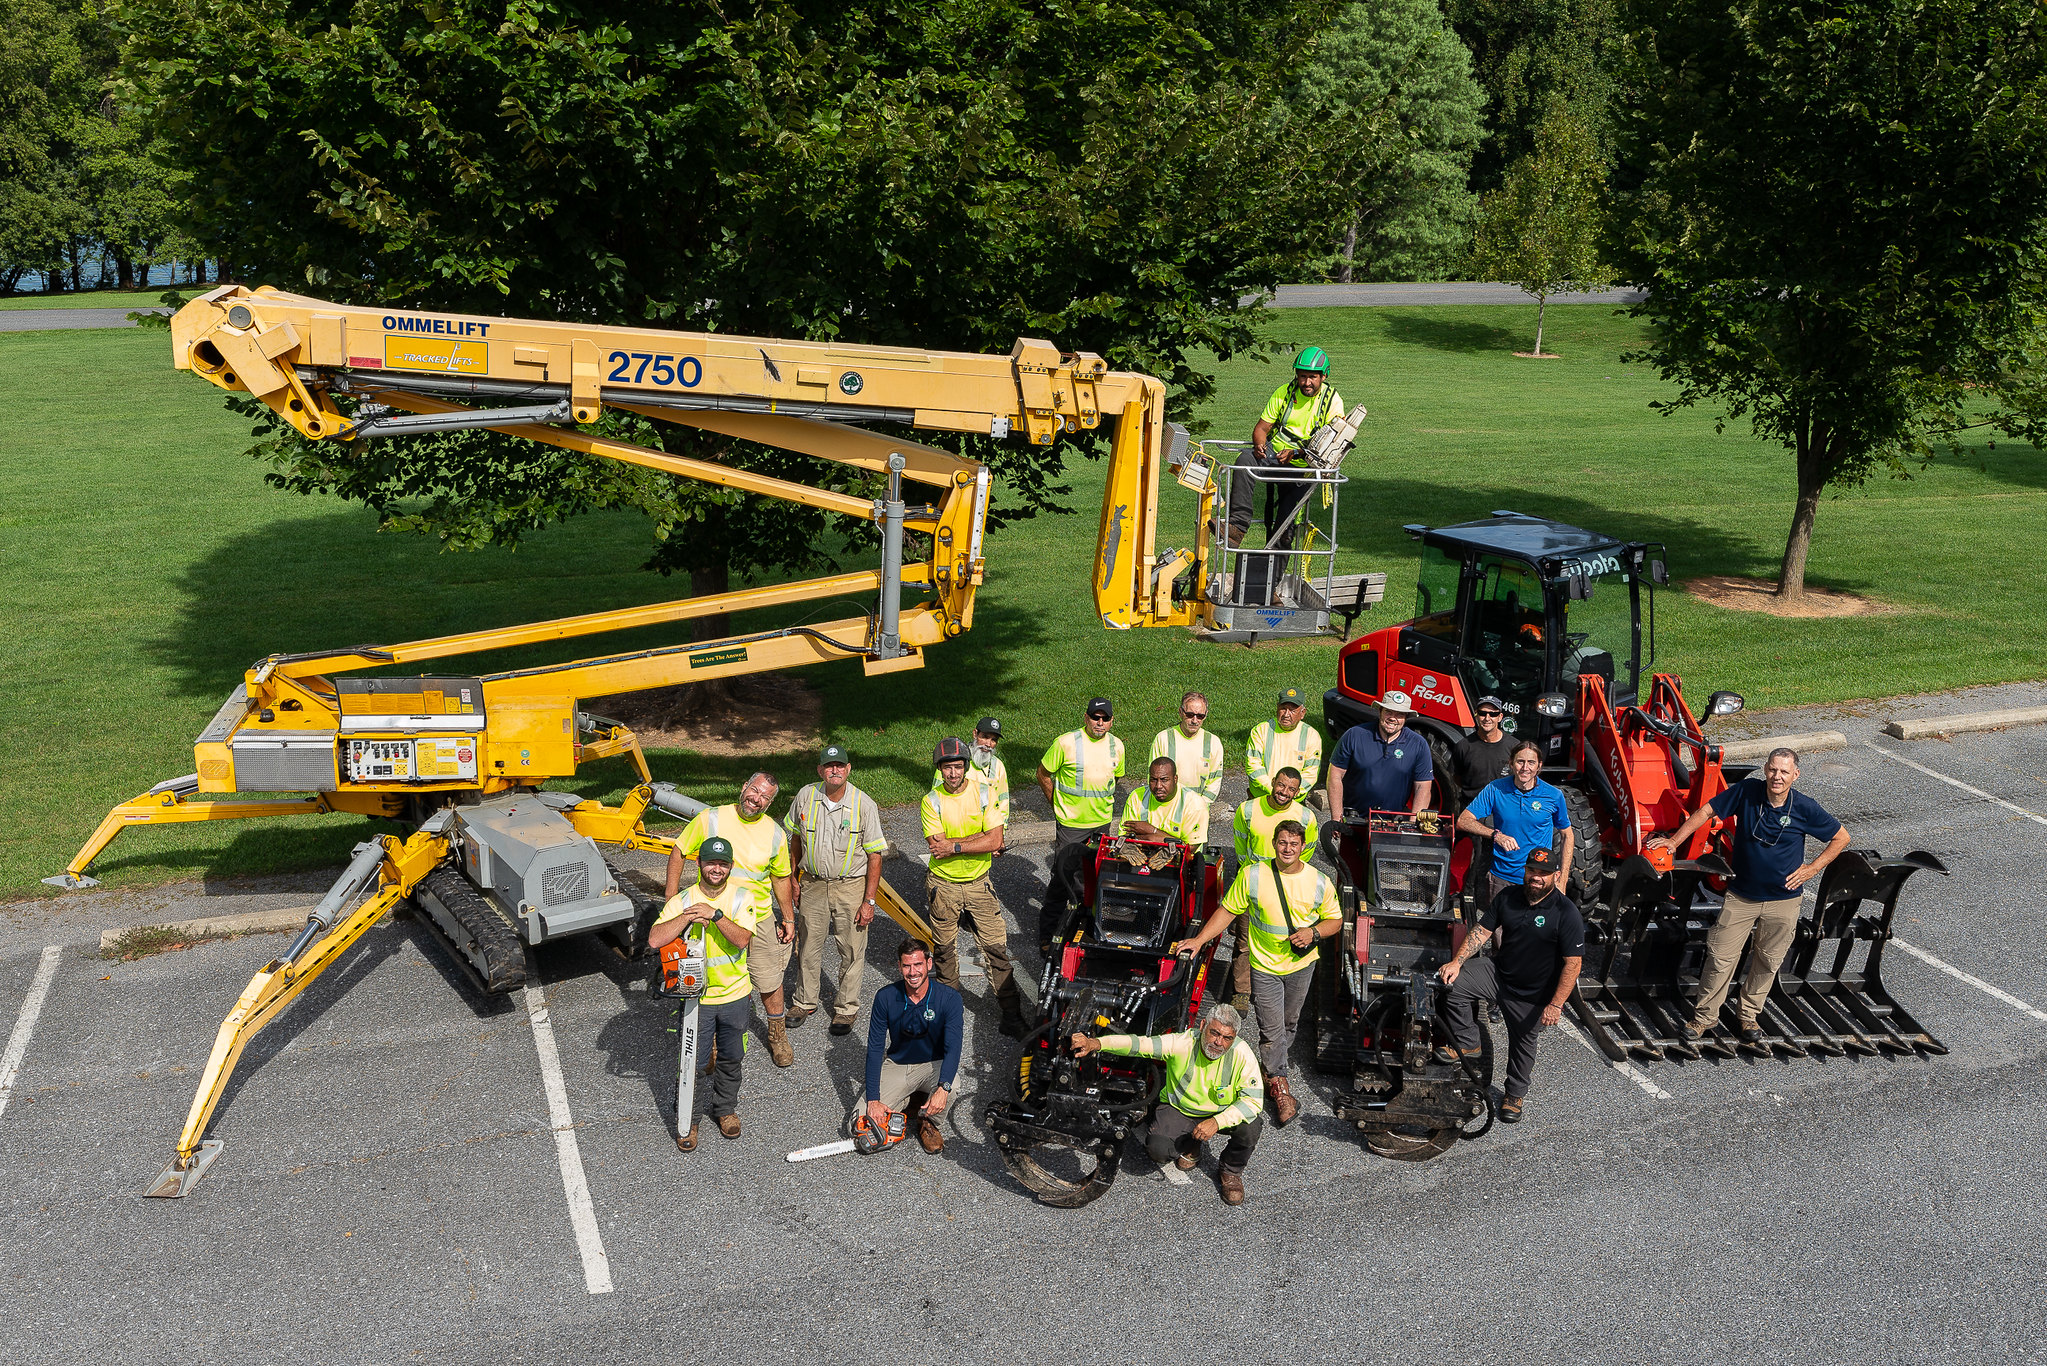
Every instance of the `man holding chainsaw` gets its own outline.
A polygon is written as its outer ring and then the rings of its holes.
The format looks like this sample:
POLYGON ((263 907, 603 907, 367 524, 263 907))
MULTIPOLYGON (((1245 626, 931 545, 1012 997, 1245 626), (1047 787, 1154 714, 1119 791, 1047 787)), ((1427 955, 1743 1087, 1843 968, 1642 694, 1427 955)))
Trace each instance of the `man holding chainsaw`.
POLYGON ((1241 1016, 1230 1006, 1217 1004, 1204 1010, 1200 1029, 1155 1036, 1112 1035, 1096 1037, 1076 1033, 1070 1040, 1075 1055, 1085 1057, 1100 1052, 1163 1062, 1166 1074, 1145 1140, 1148 1157, 1162 1165, 1170 1158, 1182 1172, 1198 1164, 1201 1146, 1225 1129, 1231 1138, 1220 1159, 1217 1181, 1224 1202, 1240 1206, 1245 1198, 1241 1175, 1262 1134, 1264 1094, 1259 1064, 1249 1045, 1240 1040, 1241 1016))
POLYGON ((707 838, 723 838, 732 852, 730 875, 753 894, 764 915, 772 918, 772 929, 753 937, 746 960, 767 1017, 767 1038, 771 1058, 777 1067, 789 1067, 795 1058, 786 1031, 783 984, 796 935, 796 907, 788 838, 781 825, 765 815, 778 793, 777 779, 764 772, 755 772, 743 786, 739 802, 708 810, 691 819, 669 855, 665 893, 672 898, 677 892, 684 858, 696 856, 707 838))
POLYGON ((1267 1091, 1272 1095, 1276 1122, 1283 1127, 1297 1115, 1300 1105, 1290 1094, 1288 1057, 1302 1011, 1311 993, 1320 941, 1341 932, 1340 910, 1334 881, 1305 863, 1306 829, 1299 821, 1286 820, 1273 833, 1275 855, 1271 863, 1253 862, 1243 866, 1214 914, 1194 937, 1175 943, 1174 953, 1199 952, 1203 945, 1220 936, 1233 919, 1243 917, 1248 923, 1253 999, 1260 1036, 1260 1057, 1267 1091))
MULTIPOLYGON (((1306 346, 1296 355, 1293 379, 1273 392, 1251 434, 1250 467, 1284 479, 1297 479, 1308 463, 1302 449, 1318 429, 1345 416, 1344 401, 1328 383, 1329 356, 1320 346, 1306 346)), ((1289 528, 1295 513, 1316 486, 1309 482, 1264 485, 1272 492, 1265 520, 1268 545, 1277 550, 1290 544, 1289 528)), ((1231 549, 1239 548, 1251 524, 1256 480, 1240 477, 1231 481, 1228 543, 1231 549)))
POLYGON ((854 1125, 856 1142, 866 1151, 876 1150, 903 1136, 892 1124, 897 1114, 917 1122, 919 1143, 932 1155, 942 1151, 943 1137, 935 1121, 949 1103, 961 1059, 964 1023, 963 998, 953 987, 931 980, 932 960, 928 948, 916 939, 905 939, 899 949, 901 980, 878 992, 872 1010, 866 1065, 864 1111, 854 1125))
MULTIPOLYGON (((699 1004, 699 1029, 712 1036, 715 1059, 706 1109, 725 1137, 736 1140, 742 1129, 735 1105, 740 1086, 744 1038, 751 1021, 751 982, 746 955, 763 914, 753 891, 733 875, 734 853, 730 841, 716 836, 704 839, 696 851, 700 880, 686 892, 671 896, 648 935, 649 949, 658 952, 684 936, 705 962, 705 988, 699 1004)), ((677 1115, 679 1150, 694 1151, 699 1128, 694 1115, 677 1115)))

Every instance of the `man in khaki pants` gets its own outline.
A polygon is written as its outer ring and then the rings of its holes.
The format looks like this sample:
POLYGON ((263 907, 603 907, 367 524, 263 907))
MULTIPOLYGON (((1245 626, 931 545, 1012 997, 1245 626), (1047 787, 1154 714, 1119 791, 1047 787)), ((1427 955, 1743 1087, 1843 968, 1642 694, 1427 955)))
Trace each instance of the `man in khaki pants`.
POLYGON ((839 962, 830 1034, 849 1035, 860 1008, 860 988, 869 928, 877 909, 877 891, 887 843, 874 799, 850 784, 851 757, 841 746, 831 745, 823 751, 817 770, 820 780, 797 791, 785 820, 800 879, 797 912, 798 983, 788 1013, 788 1027, 797 1027, 820 1007, 821 972, 827 934, 837 943, 839 962))
POLYGON ((1737 1007, 1739 1036, 1746 1046, 1761 1046, 1766 1039, 1757 1021, 1777 973, 1795 937, 1802 900, 1800 889, 1848 847, 1850 837, 1844 827, 1814 800, 1792 789, 1799 774, 1796 752, 1780 747, 1769 754, 1761 778, 1750 777, 1726 790, 1687 819, 1673 835, 1652 837, 1650 847, 1681 846, 1711 818, 1732 822, 1732 864, 1735 871, 1720 917, 1707 936, 1707 963, 1693 1020, 1680 1031, 1689 1042, 1703 1036, 1716 1025, 1736 966, 1752 930, 1755 941, 1737 1007), (1804 859, 1806 837, 1826 841, 1823 850, 1809 862, 1804 859))
POLYGON ((941 788, 925 793, 921 806, 921 830, 928 843, 928 916, 935 938, 934 966, 940 982, 956 991, 960 988, 957 940, 962 924, 973 933, 984 961, 988 983, 1002 1010, 1001 1033, 1019 1039, 1027 1032, 1020 991, 1014 979, 1003 911, 990 883, 993 856, 1004 848, 1005 822, 990 785, 968 781, 969 750, 961 740, 949 737, 940 742, 933 759, 941 774, 941 788))

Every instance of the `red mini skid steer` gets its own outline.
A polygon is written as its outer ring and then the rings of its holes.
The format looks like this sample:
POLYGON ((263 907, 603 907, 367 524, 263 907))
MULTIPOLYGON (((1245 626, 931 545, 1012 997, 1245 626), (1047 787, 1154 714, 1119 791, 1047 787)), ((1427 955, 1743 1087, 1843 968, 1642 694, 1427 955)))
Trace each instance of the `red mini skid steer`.
MULTIPOLYGON (((1353 640, 1340 651, 1338 686, 1324 694, 1324 720, 1332 743, 1351 725, 1375 724, 1378 697, 1397 688, 1414 700, 1410 726, 1429 739, 1444 810, 1456 810, 1473 795, 1456 790, 1449 750, 1473 724, 1472 699, 1489 694, 1504 700, 1508 729, 1542 747, 1545 779, 1563 790, 1577 834, 1569 886, 1586 917, 1589 947, 1572 1007, 1607 1057, 1692 1058, 1738 1052, 1733 1032, 1717 1027, 1696 1043, 1682 1039, 1703 962, 1705 933, 1718 915, 1730 870, 1726 857, 1731 830, 1712 820, 1681 850, 1649 850, 1649 837, 1670 831, 1753 768, 1725 763, 1683 698, 1678 677, 1642 672, 1654 658, 1654 591, 1668 582, 1661 544, 1625 541, 1504 509, 1478 521, 1439 528, 1407 527, 1422 544, 1415 617, 1353 640)), ((1947 871, 1927 852, 1888 862, 1872 851, 1850 851, 1829 867, 1769 996, 1762 1049, 1793 1054, 1939 1054, 1947 1050, 1892 999, 1882 983, 1881 964, 1902 885, 1917 870, 1947 871)), ((1714 691, 1706 701, 1705 720, 1741 710, 1739 695, 1714 691)))

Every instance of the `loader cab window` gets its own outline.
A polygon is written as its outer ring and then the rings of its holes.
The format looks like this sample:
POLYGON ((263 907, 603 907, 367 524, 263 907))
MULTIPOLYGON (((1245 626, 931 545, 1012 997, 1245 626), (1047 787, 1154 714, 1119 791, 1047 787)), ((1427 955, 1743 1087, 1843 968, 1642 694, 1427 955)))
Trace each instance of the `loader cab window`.
POLYGON ((1616 704, 1634 703, 1638 690, 1639 653, 1635 627, 1639 586, 1626 569, 1617 568, 1590 578, 1590 597, 1565 601, 1566 619, 1563 639, 1562 682, 1566 685, 1582 673, 1600 674, 1609 680, 1609 699, 1616 704))
POLYGON ((1452 558, 1437 546, 1424 544, 1418 576, 1416 610, 1410 627, 1421 634, 1433 637, 1454 649, 1457 644, 1458 627, 1457 610, 1462 571, 1461 559, 1452 558))
POLYGON ((1532 719, 1534 702, 1544 688, 1548 644, 1543 580, 1533 566, 1517 561, 1486 557, 1479 561, 1470 614, 1470 632, 1465 647, 1464 671, 1467 683, 1479 692, 1495 692, 1510 705, 1510 719, 1532 719))

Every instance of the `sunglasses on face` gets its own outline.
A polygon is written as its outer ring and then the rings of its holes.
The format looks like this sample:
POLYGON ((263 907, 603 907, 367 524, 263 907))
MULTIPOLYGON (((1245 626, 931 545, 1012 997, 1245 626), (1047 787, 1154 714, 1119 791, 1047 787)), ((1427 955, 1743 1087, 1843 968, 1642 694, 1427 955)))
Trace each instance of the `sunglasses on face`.
POLYGON ((1206 711, 1199 712, 1183 709, 1182 715, 1188 719, 1205 720, 1208 714, 1206 711))
POLYGON ((1482 719, 1504 719, 1504 713, 1499 711, 1491 710, 1481 710, 1477 712, 1477 716, 1482 719))

